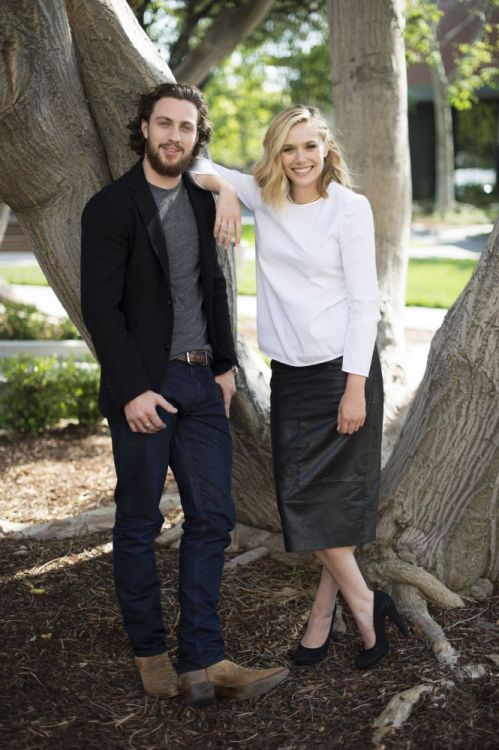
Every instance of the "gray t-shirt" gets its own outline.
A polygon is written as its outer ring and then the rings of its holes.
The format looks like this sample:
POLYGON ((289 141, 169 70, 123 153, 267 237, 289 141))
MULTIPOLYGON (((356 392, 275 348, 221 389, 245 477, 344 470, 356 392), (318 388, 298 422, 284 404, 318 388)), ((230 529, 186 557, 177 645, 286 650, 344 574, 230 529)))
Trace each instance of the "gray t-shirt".
POLYGON ((203 300, 200 276, 199 247, 197 225, 185 186, 181 182, 174 189, 163 189, 148 183, 157 206, 167 246, 172 296, 174 307, 174 324, 170 355, 170 360, 182 353, 192 350, 205 350, 212 354, 212 350, 208 340, 206 318, 202 306, 203 300))

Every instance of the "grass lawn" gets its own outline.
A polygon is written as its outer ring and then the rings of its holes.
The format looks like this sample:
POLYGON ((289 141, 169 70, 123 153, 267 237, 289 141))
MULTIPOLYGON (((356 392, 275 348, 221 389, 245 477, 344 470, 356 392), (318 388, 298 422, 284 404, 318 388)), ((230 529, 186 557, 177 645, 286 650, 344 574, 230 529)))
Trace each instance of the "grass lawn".
MULTIPOLYGON (((432 259, 410 259, 409 264, 407 286, 406 304, 412 306, 420 306, 442 308, 449 308, 465 286, 476 264, 474 260, 432 259)), ((244 295, 254 295, 256 291, 255 286, 255 261, 248 261, 243 269, 238 274, 238 293, 244 295)))
MULTIPOLYGON (((409 264, 406 304, 413 306, 420 306, 442 308, 448 308, 454 301, 463 289, 471 275, 476 262, 472 260, 434 259, 410 259, 409 264)), ((42 285, 47 285, 47 281, 38 266, 24 266, 16 267, 0 264, 0 277, 13 284, 42 285)), ((238 293, 244 295, 252 295, 256 294, 255 262, 251 259, 238 274, 238 293)), ((252 234, 253 227, 245 225, 243 229, 243 236, 252 234)))
POLYGON ((254 225, 248 224, 242 224, 241 239, 246 241, 253 247, 255 243, 255 236, 254 225))
POLYGON ((33 285, 48 286, 48 283, 42 271, 37 265, 23 266, 0 265, 0 278, 5 279, 8 283, 12 284, 33 285))
POLYGON ((450 307, 466 285, 476 265, 476 261, 464 259, 410 259, 408 272, 406 298, 406 304, 412 306, 420 306, 438 308, 446 308, 450 307))

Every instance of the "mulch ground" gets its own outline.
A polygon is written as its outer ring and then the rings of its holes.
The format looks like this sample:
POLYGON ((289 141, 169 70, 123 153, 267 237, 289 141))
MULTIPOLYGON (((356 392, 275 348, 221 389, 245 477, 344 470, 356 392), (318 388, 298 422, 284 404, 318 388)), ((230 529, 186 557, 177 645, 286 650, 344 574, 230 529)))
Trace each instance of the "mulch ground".
MULTIPOLYGON (((487 674, 478 680, 460 680, 453 671, 438 664, 423 637, 413 632, 407 641, 392 632, 392 654, 373 671, 357 672, 352 664, 360 644, 348 613, 345 617, 347 633, 336 633, 329 656, 322 664, 306 669, 293 668, 287 681, 269 694, 245 703, 222 703, 202 711, 183 706, 178 699, 160 701, 143 696, 122 628, 112 586, 110 536, 107 532, 76 539, 39 542, 4 540, 0 542, 0 623, 0 747, 10 750, 157 749, 179 750, 257 748, 272 750, 304 750, 324 748, 372 748, 372 723, 393 695, 412 686, 446 679, 454 681, 453 689, 443 689, 423 698, 404 726, 385 740, 386 750, 449 748, 494 748, 498 747, 499 715, 498 669, 488 657, 499 652, 499 593, 484 602, 467 602, 466 609, 433 612, 462 656, 462 663, 481 663, 487 674)), ((291 652, 305 623, 317 572, 297 561, 267 558, 225 573, 220 606, 229 657, 247 666, 289 665, 291 652)), ((36 440, 36 463, 51 467, 60 478, 60 497, 55 478, 47 483, 55 515, 71 515, 70 499, 73 473, 67 470, 74 454, 79 467, 73 497, 80 486, 94 487, 99 465, 107 472, 108 439, 102 430, 93 434, 72 429, 36 440)), ((158 547, 157 560, 163 591, 165 621, 168 632, 174 635, 178 610, 176 604, 177 551, 158 547)), ((11 462, 23 454, 27 463, 35 443, 27 451, 25 441, 0 439, 0 468, 7 452, 11 462)), ((36 517, 35 502, 30 512, 17 515, 18 521, 36 517)), ((40 503, 48 503, 41 483, 37 484, 40 503)), ((16 494, 8 492, 10 507, 16 503, 16 494)), ((7 502, 2 478, 2 502, 7 502)), ((175 659, 175 640, 173 636, 171 653, 175 659)))

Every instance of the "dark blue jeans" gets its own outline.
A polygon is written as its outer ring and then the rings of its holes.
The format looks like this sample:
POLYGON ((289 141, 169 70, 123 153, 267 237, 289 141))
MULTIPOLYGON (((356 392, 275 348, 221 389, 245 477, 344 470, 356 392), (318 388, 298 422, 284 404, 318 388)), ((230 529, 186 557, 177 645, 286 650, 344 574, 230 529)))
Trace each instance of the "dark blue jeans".
POLYGON ((152 435, 132 432, 126 423, 110 422, 117 481, 115 493, 116 509, 113 562, 115 586, 126 630, 136 656, 152 656, 166 651, 166 644, 160 597, 160 585, 156 569, 153 541, 160 531, 164 519, 159 508, 168 465, 172 467, 178 486, 185 518, 180 548, 179 571, 180 622, 178 632, 179 651, 178 660, 180 673, 209 666, 224 658, 224 645, 217 610, 224 560, 224 550, 230 541, 230 532, 236 520, 231 490, 231 438, 220 389, 210 368, 171 361, 167 367, 160 393, 179 410, 176 415, 157 409, 167 428, 152 435))

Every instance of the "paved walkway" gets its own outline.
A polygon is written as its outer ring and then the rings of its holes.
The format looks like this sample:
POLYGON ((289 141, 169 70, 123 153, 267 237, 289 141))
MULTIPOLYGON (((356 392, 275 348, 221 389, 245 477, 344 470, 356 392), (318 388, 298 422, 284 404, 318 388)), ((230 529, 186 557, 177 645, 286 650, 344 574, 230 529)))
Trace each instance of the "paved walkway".
POLYGON ((477 260, 493 228, 493 224, 469 225, 460 227, 438 226, 429 229, 426 225, 417 223, 412 224, 409 258, 430 258, 467 259, 477 260))

